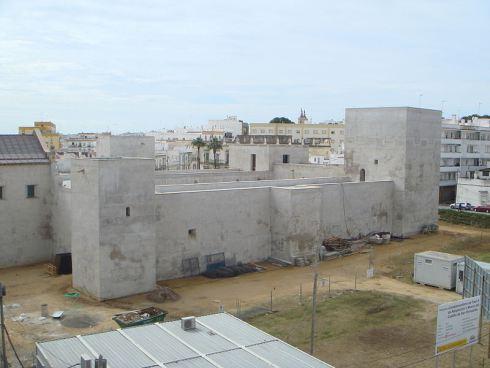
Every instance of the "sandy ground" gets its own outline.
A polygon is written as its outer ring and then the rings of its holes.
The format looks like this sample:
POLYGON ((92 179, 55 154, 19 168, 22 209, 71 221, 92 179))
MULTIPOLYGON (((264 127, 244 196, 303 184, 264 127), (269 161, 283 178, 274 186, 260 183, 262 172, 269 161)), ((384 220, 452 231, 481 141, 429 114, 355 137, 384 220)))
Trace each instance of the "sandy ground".
MULTIPOLYGON (((6 307, 6 324, 15 345, 25 363, 31 363, 36 341, 41 341, 108 330, 118 328, 111 319, 112 315, 119 312, 154 305, 161 307, 169 312, 168 319, 175 319, 185 315, 199 315, 217 312, 221 304, 227 311, 234 312, 239 298, 242 310, 260 305, 269 305, 272 292, 273 303, 280 303, 281 298, 299 294, 301 288, 304 295, 311 294, 314 267, 280 267, 269 264, 262 264, 265 268, 264 272, 242 275, 234 278, 213 280, 202 277, 173 280, 159 283, 171 288, 180 295, 180 300, 171 302, 155 303, 148 300, 146 295, 141 295, 103 302, 98 302, 82 296, 79 300, 64 297, 64 292, 71 291, 71 276, 49 276, 44 265, 37 265, 4 269, 0 270, 0 281, 7 286, 7 295, 4 300, 6 307), (40 320, 41 304, 48 304, 49 311, 62 310, 68 315, 62 322, 51 319, 40 320), (24 314, 27 318, 22 321, 12 320, 24 314), (68 325, 80 326, 84 328, 68 327, 68 325)), ((330 277, 332 290, 348 289, 375 290, 405 295, 436 303, 446 302, 460 298, 456 293, 425 286, 411 284, 382 276, 367 280, 366 275, 370 256, 367 252, 321 263, 315 267, 320 276, 320 293, 328 293, 328 278, 330 277)), ((400 242, 392 242, 388 245, 374 247, 372 258, 378 275, 389 266, 390 258, 404 253, 426 250, 438 250, 458 236, 477 236, 483 233, 489 235, 490 231, 443 223, 438 234, 422 235, 400 242)))

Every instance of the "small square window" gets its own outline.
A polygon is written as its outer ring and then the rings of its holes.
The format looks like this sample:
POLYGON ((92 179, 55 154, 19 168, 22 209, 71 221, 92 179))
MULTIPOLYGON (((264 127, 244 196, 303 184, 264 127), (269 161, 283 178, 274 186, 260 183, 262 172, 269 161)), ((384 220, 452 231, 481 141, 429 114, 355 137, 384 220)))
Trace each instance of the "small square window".
POLYGON ((283 163, 289 163, 289 155, 285 154, 283 156, 283 163))
POLYGON ((26 188, 26 192, 27 198, 34 198, 35 196, 35 185, 27 185, 26 188))
POLYGON ((191 229, 189 229, 188 232, 189 237, 192 238, 196 238, 196 235, 197 233, 195 228, 191 229))
POLYGON ((375 165, 378 165, 378 159, 375 159, 374 162, 375 165))

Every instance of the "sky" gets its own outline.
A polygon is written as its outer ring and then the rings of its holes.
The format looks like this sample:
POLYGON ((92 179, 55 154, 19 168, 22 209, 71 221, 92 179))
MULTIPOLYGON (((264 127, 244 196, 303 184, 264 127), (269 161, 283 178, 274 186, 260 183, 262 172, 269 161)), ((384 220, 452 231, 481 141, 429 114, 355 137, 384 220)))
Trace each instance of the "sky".
POLYGON ((265 122, 276 116, 285 116, 296 120, 302 107, 315 122, 343 118, 345 107, 410 106, 442 109, 445 116, 490 112, 490 2, 486 0, 270 0, 137 0, 0 0, 0 133, 16 133, 18 125, 31 125, 34 121, 51 120, 63 134, 86 131, 138 132, 189 125, 200 127, 209 120, 234 115, 247 122, 265 122))

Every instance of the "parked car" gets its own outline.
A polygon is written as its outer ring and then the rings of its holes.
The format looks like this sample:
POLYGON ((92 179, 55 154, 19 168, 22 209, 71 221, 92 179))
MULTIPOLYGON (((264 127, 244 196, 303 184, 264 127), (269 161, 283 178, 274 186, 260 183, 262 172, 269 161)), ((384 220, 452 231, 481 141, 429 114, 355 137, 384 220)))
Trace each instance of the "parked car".
POLYGON ((483 206, 478 206, 473 209, 476 212, 483 212, 490 213, 490 205, 481 205, 483 206))
POLYGON ((457 202, 459 203, 454 203, 450 205, 450 208, 453 209, 459 209, 461 208, 463 210, 472 210, 475 208, 470 203, 464 202, 457 202))

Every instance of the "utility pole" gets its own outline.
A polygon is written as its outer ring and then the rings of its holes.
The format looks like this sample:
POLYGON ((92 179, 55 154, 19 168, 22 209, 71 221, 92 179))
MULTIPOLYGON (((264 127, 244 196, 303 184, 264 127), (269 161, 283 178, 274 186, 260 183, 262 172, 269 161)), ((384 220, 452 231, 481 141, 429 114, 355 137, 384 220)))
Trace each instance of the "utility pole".
POLYGON ((313 355, 314 353, 314 342, 315 338, 316 322, 316 313, 317 291, 317 286, 318 274, 315 270, 313 287, 312 306, 311 332, 310 341, 310 354, 313 355))
POLYGON ((3 298, 6 294, 6 288, 0 282, 0 326, 1 350, 1 354, 0 358, 1 368, 8 368, 8 364, 7 360, 6 351, 5 334, 4 315, 3 302, 3 298))

